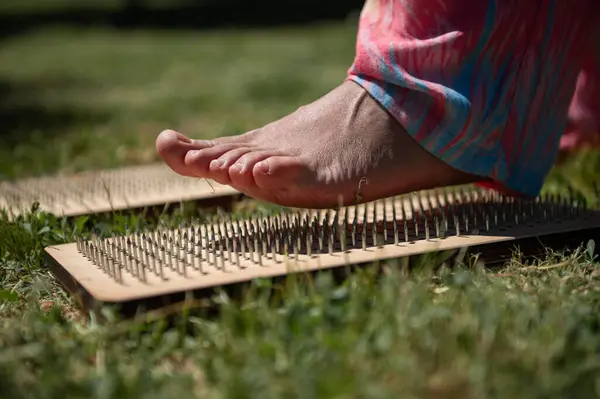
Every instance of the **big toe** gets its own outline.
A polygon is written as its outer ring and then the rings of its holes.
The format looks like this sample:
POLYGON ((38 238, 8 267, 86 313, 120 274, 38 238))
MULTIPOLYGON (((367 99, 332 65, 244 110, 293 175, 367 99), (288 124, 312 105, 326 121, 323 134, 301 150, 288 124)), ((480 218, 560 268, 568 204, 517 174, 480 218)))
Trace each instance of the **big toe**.
POLYGON ((185 157, 188 151, 206 148, 212 146, 211 141, 203 141, 193 140, 178 132, 171 130, 165 130, 159 134, 156 140, 156 148, 157 152, 168 166, 177 173, 186 176, 194 177, 194 175, 190 168, 185 165, 185 157))
POLYGON ((306 166, 301 160, 295 157, 281 156, 271 156, 255 164, 252 171, 255 183, 258 188, 264 190, 275 190, 288 191, 291 189, 301 189, 305 182, 304 179, 307 173, 306 166))

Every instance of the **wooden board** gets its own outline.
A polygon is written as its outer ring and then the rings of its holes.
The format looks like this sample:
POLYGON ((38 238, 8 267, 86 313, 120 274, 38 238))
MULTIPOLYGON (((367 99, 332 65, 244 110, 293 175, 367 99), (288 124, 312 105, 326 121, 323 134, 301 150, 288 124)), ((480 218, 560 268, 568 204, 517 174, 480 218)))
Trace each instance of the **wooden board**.
POLYGON ((238 191, 230 187, 211 181, 180 176, 162 163, 98 171, 93 171, 64 176, 50 176, 24 179, 12 182, 0 182, 0 209, 7 209, 17 214, 30 209, 34 202, 38 202, 42 210, 61 216, 74 216, 156 206, 187 201, 197 201, 210 200, 241 195, 238 191))
POLYGON ((430 194, 392 200, 379 201, 336 211, 299 211, 276 218, 251 218, 240 222, 225 220, 216 223, 182 229, 139 233, 128 236, 94 240, 87 243, 107 255, 94 258, 84 242, 66 244, 45 249, 50 266, 66 285, 96 301, 118 303, 201 289, 302 272, 309 272, 445 250, 518 241, 526 238, 600 227, 600 213, 582 207, 580 203, 558 199, 526 201, 497 197, 485 198, 472 194, 457 201, 430 194))

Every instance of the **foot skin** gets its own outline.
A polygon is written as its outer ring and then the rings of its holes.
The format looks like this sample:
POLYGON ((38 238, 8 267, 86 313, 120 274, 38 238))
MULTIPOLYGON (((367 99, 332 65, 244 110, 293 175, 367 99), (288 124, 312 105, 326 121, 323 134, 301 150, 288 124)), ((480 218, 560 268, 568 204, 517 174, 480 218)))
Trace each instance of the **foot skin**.
POLYGON ((373 100, 363 88, 353 82, 347 81, 318 100, 271 124, 238 136, 226 137, 208 141, 192 140, 180 133, 170 130, 163 131, 157 138, 156 146, 159 154, 174 171, 185 176, 212 179, 222 184, 228 185, 253 198, 284 206, 310 208, 328 208, 340 205, 351 205, 419 190, 450 185, 471 183, 483 179, 453 169, 427 152, 403 129, 401 125, 373 100))
POLYGON ((561 137, 559 151, 555 161, 555 165, 560 166, 572 155, 577 153, 585 149, 600 149, 600 133, 595 130, 585 129, 583 126, 582 128, 569 130, 561 137))

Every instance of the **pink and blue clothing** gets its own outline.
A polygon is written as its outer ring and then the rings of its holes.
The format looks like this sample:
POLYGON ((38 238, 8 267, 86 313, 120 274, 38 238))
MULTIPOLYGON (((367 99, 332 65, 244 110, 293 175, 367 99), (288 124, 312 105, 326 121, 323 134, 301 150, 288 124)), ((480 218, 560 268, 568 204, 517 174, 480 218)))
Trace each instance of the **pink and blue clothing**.
POLYGON ((427 150, 456 169, 491 179, 493 188, 534 196, 538 194, 549 171, 553 165, 560 144, 576 124, 597 133, 600 98, 594 86, 600 58, 596 38, 600 0, 437 0, 367 0, 360 18, 355 59, 347 77, 363 87, 427 150))

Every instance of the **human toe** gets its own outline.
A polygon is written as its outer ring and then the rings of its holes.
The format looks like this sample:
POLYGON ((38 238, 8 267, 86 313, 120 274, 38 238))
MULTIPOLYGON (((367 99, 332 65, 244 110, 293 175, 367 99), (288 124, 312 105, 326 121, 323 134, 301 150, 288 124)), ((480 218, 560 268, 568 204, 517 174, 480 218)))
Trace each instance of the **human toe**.
POLYGON ((178 132, 171 130, 165 130, 159 134, 156 140, 156 148, 157 152, 168 166, 177 173, 187 176, 193 176, 193 174, 185 164, 185 157, 188 152, 210 147, 214 144, 209 141, 205 141, 193 140, 178 132))

